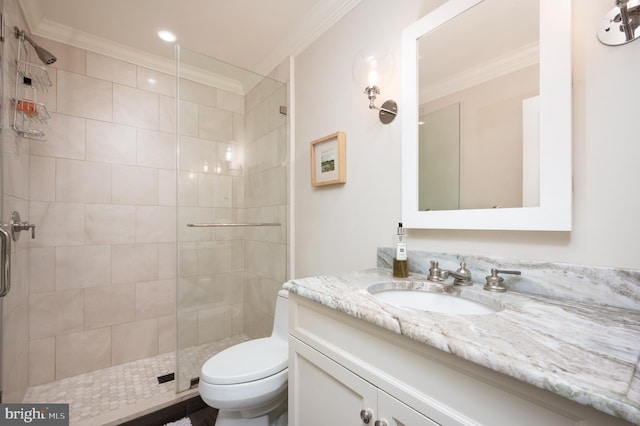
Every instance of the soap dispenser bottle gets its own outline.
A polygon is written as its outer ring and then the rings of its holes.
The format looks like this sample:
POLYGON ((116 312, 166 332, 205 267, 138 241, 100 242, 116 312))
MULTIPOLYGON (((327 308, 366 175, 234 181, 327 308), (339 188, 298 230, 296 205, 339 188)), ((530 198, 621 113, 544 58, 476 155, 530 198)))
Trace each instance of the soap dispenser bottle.
POLYGON ((399 222, 396 235, 394 237, 394 241, 395 255, 393 259, 393 277, 408 277, 409 273, 409 268, 407 252, 406 237, 404 231, 403 224, 399 222))

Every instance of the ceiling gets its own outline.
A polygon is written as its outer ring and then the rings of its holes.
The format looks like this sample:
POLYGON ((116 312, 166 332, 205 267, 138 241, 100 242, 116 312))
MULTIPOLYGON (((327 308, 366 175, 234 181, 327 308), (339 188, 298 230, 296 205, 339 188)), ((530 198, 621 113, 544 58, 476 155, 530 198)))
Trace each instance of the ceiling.
POLYGON ((124 0, 18 0, 27 21, 28 29, 32 34, 100 53, 125 59, 157 57, 174 60, 173 48, 157 38, 156 34, 159 29, 169 29, 177 35, 180 46, 261 74, 269 73, 288 56, 295 56, 362 0, 124 0))

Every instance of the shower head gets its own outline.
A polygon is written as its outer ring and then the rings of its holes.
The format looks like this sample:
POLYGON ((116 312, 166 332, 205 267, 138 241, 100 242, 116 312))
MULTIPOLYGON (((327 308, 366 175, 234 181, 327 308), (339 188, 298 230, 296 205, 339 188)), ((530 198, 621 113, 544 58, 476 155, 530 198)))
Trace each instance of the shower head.
POLYGON ((47 65, 50 65, 54 63, 57 59, 55 56, 45 49, 39 46, 34 44, 29 40, 32 44, 37 54, 41 61, 47 65))
POLYGON ((19 28, 15 27, 16 35, 18 37, 23 36, 25 40, 29 42, 33 47, 36 53, 40 59, 44 64, 49 65, 53 64, 57 59, 55 56, 45 49, 38 45, 26 34, 24 30, 20 30, 19 28))

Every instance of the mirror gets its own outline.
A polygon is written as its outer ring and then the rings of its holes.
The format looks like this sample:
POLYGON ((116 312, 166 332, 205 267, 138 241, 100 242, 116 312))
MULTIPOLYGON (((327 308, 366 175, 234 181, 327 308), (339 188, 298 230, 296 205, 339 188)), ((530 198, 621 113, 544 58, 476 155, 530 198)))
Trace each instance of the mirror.
POLYGON ((523 187, 523 172, 529 162, 538 165, 538 158, 526 158, 523 142, 533 139, 525 137, 534 131, 524 126, 529 116, 537 118, 537 110, 525 108, 539 95, 538 55, 539 33, 539 1, 490 0, 471 8, 421 37, 417 40, 418 106, 419 110, 418 145, 418 186, 419 210, 449 210, 538 206, 539 187, 523 187), (495 158, 501 158, 501 167, 484 167, 495 158), (505 16, 527 18, 523 19, 505 19, 505 16), (452 46, 456 46, 454 55, 449 53, 452 46))
POLYGON ((403 33, 403 221, 407 228, 540 230, 571 230, 571 0, 450 0, 407 28, 403 33))

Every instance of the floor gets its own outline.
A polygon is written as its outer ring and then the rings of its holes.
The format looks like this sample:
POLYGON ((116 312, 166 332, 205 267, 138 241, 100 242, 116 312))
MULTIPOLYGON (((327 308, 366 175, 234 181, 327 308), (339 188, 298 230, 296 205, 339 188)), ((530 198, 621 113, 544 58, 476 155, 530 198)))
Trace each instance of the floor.
MULTIPOLYGON (((176 371, 176 353, 168 353, 84 374, 29 388, 23 401, 27 403, 68 403, 70 411, 70 425, 85 426, 118 425, 191 399, 197 396, 197 389, 193 389, 176 394, 176 384, 175 380, 159 384, 156 377, 176 371)), ((191 378, 198 378, 201 365, 211 356, 227 347, 234 345, 248 339, 246 335, 238 335, 217 342, 199 346, 180 351, 179 357, 181 367, 180 384, 188 384, 191 378)))
POLYGON ((127 422, 121 424, 120 426, 144 426, 173 425, 185 425, 187 417, 191 426, 215 426, 218 410, 207 406, 198 395, 188 400, 181 402, 127 422))

